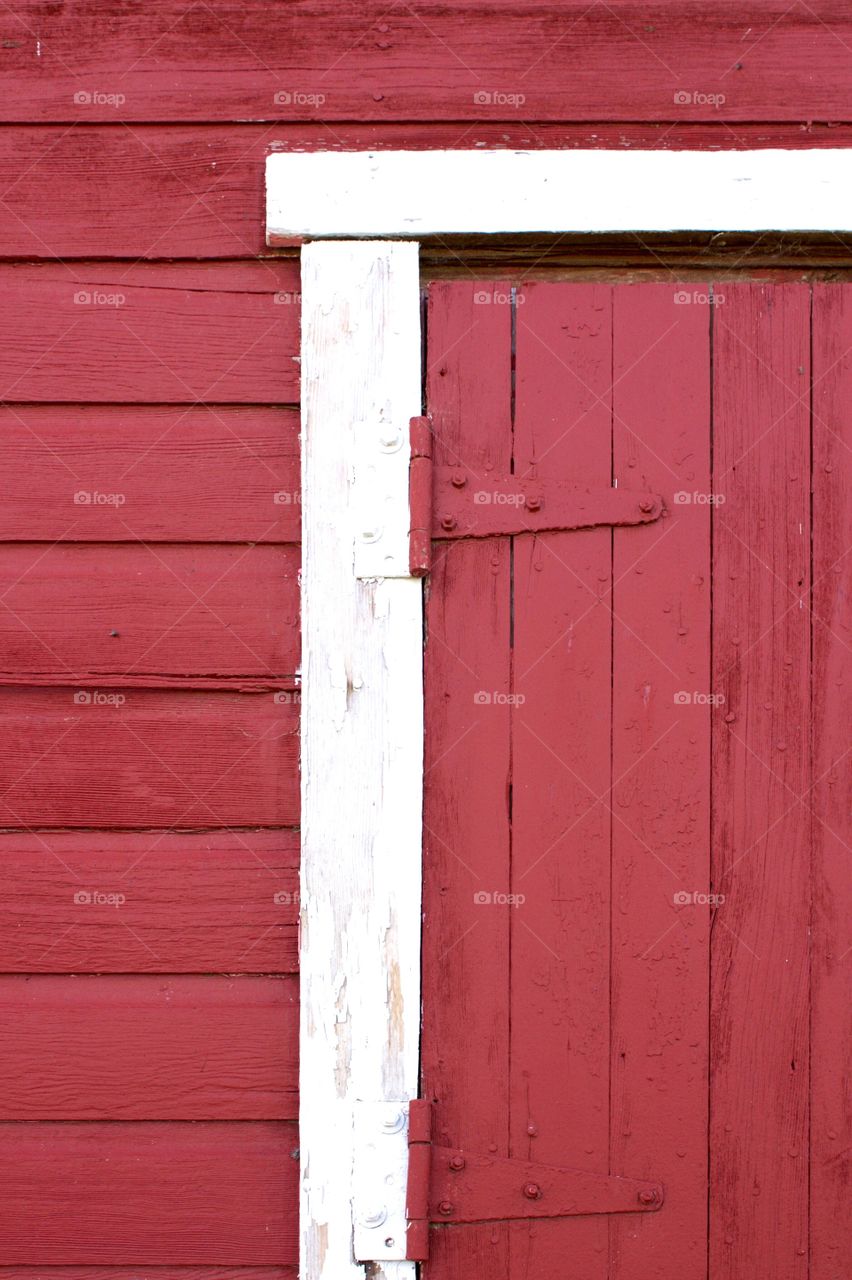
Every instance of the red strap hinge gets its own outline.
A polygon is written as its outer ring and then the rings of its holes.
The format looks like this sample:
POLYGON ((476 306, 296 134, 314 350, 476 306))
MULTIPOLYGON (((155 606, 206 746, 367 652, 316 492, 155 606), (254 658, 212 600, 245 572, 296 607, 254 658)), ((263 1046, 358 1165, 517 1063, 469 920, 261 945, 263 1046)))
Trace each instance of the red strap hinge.
POLYGON ((428 1259, 428 1232, 430 1223, 454 1224, 610 1213, 650 1212, 661 1208, 665 1191, 659 1182, 611 1176, 517 1159, 507 1159, 460 1149, 435 1146, 431 1144, 432 1104, 421 1099, 409 1103, 409 1166, 406 1207, 408 1259, 422 1262, 428 1259))
POLYGON ((412 577, 422 577, 429 573, 431 566, 432 511, 432 440, 431 421, 428 416, 412 417, 410 424, 409 506, 410 510, 409 551, 409 567, 412 577))

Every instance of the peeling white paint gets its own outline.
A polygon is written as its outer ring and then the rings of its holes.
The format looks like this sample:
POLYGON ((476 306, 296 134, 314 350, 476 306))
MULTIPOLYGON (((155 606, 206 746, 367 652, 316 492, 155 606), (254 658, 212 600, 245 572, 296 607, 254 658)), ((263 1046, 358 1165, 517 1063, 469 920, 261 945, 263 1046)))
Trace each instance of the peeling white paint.
MULTIPOLYGON (((423 697, 422 676, 422 585, 410 577, 358 579, 355 575, 364 451, 370 451, 373 464, 381 421, 403 424, 420 412, 420 338, 418 248, 410 243, 331 243, 306 246, 302 251, 303 496, 302 874, 300 1108, 302 1167, 300 1276, 305 1280, 364 1280, 364 1267, 353 1259, 354 1109, 356 1102, 406 1101, 417 1093, 419 1041, 423 697)), ((408 529, 407 446, 394 455, 397 474, 387 494, 396 528, 408 529)), ((387 1262, 369 1272, 380 1280, 414 1280, 414 1264, 387 1262)))

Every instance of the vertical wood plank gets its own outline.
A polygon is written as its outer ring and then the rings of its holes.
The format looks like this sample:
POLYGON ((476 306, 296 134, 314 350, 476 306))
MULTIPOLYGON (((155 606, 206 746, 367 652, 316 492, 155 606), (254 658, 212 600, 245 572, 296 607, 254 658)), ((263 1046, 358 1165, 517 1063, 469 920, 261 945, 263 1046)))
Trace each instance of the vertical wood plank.
MULTIPOLYGON (((509 782, 510 600, 510 547, 508 538, 434 544, 427 619, 426 676, 427 711, 424 856, 423 1043, 423 1095, 437 1100, 435 1141, 508 1155, 509 1071, 509 907, 495 899, 510 890, 509 782)), ((490 283, 485 287, 463 283, 433 284, 429 294, 427 404, 433 420, 435 463, 459 468, 471 492, 486 491, 488 469, 508 471, 511 459, 511 306, 493 298, 508 295, 508 288, 490 283)), ((429 1280, 509 1280, 508 1235, 504 1224, 432 1229, 429 1280)))
MULTIPOLYGON (((606 1174, 609 1169, 609 950, 610 836, 611 530, 602 528, 515 538, 513 586, 514 620, 512 735, 512 892, 523 899, 511 912, 511 1155, 606 1174)), ((516 402, 514 436, 514 474, 603 490, 611 485, 612 292, 608 285, 532 284, 518 293, 516 312, 516 402)), ((512 1275, 551 1275, 568 1252, 583 1280, 607 1277, 607 1220, 595 1216, 515 1223, 512 1232, 512 1275)))
POLYGON ((614 530, 613 605, 612 978, 612 1173, 662 1180, 667 1200, 661 1213, 610 1219, 611 1276, 620 1280, 698 1280, 706 1275, 707 985, 710 786, 709 718, 710 634, 709 441, 710 397, 709 308, 706 289, 683 291, 674 283, 614 288, 613 412, 614 474, 619 487, 663 493, 668 516, 648 528, 614 530), (686 504, 673 496, 687 491, 702 496, 686 504))
MULTIPOLYGON (((302 1167, 300 1275, 306 1280, 360 1280, 364 1270, 352 1260, 353 1101, 405 1100, 416 1094, 418 1074, 422 776, 422 584, 412 579, 356 581, 353 566, 358 513, 352 507, 352 475, 370 463, 362 424, 374 423, 377 453, 383 426, 394 423, 407 435, 408 419, 420 409, 420 340, 418 250, 414 243, 309 244, 302 251, 303 499, 303 610, 302 791, 303 795, 300 1116, 302 1167)), ((395 1263, 374 1275, 413 1276, 413 1264, 395 1263)))
POLYGON ((852 1118, 848 1088, 852 1073, 849 1051, 849 967, 851 954, 852 880, 849 873, 848 820, 850 810, 849 725, 852 720, 848 683, 850 636, 850 494, 847 453, 852 445, 849 410, 852 399, 852 288, 846 284, 814 285, 813 294, 813 570, 812 601, 813 685, 812 790, 807 797, 812 830, 811 1105, 811 1250, 810 1263, 813 1280, 845 1280, 852 1272, 852 1235, 842 1226, 848 1217, 849 1152, 852 1147, 852 1118))
POLYGON ((808 790, 809 646, 809 446, 810 294, 807 285, 725 283, 725 302, 714 313, 714 488, 726 496, 714 519, 713 688, 725 694, 725 713, 713 742, 713 886, 724 897, 712 935, 711 1194, 711 1275, 717 1280, 763 1275, 803 1280, 808 1272, 808 1027, 809 819, 802 798, 808 790))

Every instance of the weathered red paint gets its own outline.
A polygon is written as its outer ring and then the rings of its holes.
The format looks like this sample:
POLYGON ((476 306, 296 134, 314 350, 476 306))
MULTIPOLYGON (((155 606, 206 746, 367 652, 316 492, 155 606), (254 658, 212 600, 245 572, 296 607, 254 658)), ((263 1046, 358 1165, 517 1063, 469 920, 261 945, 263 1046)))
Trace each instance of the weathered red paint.
MULTIPOLYGON (((135 975, 78 977, 15 975, 0 978, 0 1071, 5 1083, 0 1105, 0 1120, 269 1120, 297 1118, 298 987, 296 978, 183 976, 158 979, 135 975)), ((119 898, 118 904, 106 902, 113 912, 120 912, 133 892, 103 893, 104 898, 119 898)))
POLYGON ((851 21, 843 0, 823 0, 816 11, 805 5, 780 8, 771 0, 753 0, 745 7, 720 3, 700 10, 687 0, 649 5, 626 0, 591 6, 580 0, 542 7, 533 0, 487 5, 471 0, 412 10, 375 1, 318 7, 310 0, 293 0, 284 19, 275 20, 264 0, 249 0, 236 8, 226 0, 212 0, 201 9, 186 9, 180 0, 169 0, 152 11, 124 3, 109 12, 109 42, 103 40, 104 14, 99 7, 50 10, 39 0, 23 0, 7 21, 6 67, 10 82, 1 118, 15 121, 340 120, 629 120, 766 121, 849 119, 848 48, 851 21))
POLYGON ((437 116, 423 124, 320 123, 139 125, 128 131, 109 123, 35 127, 9 126, 0 131, 0 173, 6 188, 0 208, 0 232, 4 254, 36 259, 126 257, 156 260, 166 258, 249 259, 266 254, 264 206, 264 160, 271 149, 450 149, 459 148, 708 149, 849 147, 852 127, 844 123, 690 124, 671 118, 660 124, 616 123, 607 97, 601 98, 594 124, 554 124, 517 121, 494 122, 485 116, 460 128, 437 116), (57 184, 62 188, 61 211, 56 206, 57 184))
POLYGON ((476 283, 430 288, 428 405, 441 454, 487 494, 490 474, 513 467, 514 476, 663 493, 668 510, 659 525, 435 543, 428 616, 423 1090, 436 1104, 435 1141, 440 1145, 663 1182, 667 1199, 660 1213, 433 1228, 429 1277, 445 1280, 476 1272, 490 1280, 561 1274, 567 1256, 586 1280, 705 1280, 810 1276, 834 1280, 849 1269, 840 1227, 845 1176, 839 1150, 848 1121, 842 1102, 842 858, 844 751, 839 702, 842 611, 836 583, 845 547, 835 419, 846 388, 849 286, 713 282, 702 285, 533 284, 478 307, 476 283), (809 550, 812 527, 822 589, 809 609, 809 550), (813 805, 818 758, 826 811, 813 805))
POLYGON ((0 406, 0 538, 4 541, 40 540, 103 543, 117 541, 204 543, 297 543, 300 539, 301 509, 299 487, 298 410, 255 406, 28 405, 0 406))
MULTIPOLYGON (((183 1280, 295 1280, 296 1198, 293 1116, 294 1029, 286 974, 295 974, 298 907, 295 580, 298 538, 298 264, 270 256, 264 239, 263 160, 272 148, 590 147, 692 149, 850 146, 849 16, 843 6, 697 6, 454 4, 434 10, 292 5, 285 19, 267 4, 52 6, 28 0, 4 13, 2 104, 0 232, 0 562, 3 572, 0 768, 0 966, 11 1027, 2 1092, 0 1262, 15 1279, 138 1280, 140 1266, 183 1280), (72 678, 126 704, 74 704, 72 678), (73 903, 79 891, 125 895, 122 906, 73 903), (76 492, 125 495, 125 504, 74 503, 76 492)), ((635 674, 661 646, 657 617, 678 621, 674 651, 704 669, 707 633, 699 584, 682 581, 673 535, 612 589, 612 563, 651 529, 600 530, 437 547, 430 594, 427 882, 441 908, 426 915, 425 1079, 441 1102, 437 1141, 560 1160, 567 1130, 581 1167, 665 1176, 667 1207, 637 1233, 592 1219, 438 1232, 433 1265, 458 1276, 655 1276, 665 1221, 680 1224, 669 1253, 678 1278, 692 1274, 706 1048, 698 1033, 688 1067, 665 1021, 649 1029, 633 1006, 672 993, 680 1036, 702 1024, 705 911, 695 906, 688 955, 664 939, 650 969, 640 954, 644 927, 668 908, 626 830, 610 868, 606 804, 585 812, 589 785, 605 788, 664 709, 644 706, 635 674), (507 888, 514 875, 559 906, 534 924, 545 950, 514 916, 481 917, 472 887, 507 888), (477 689, 506 694, 524 671, 528 703, 472 724, 477 689), (537 663, 541 636, 557 639, 591 593, 600 603, 537 663), (570 862, 534 861, 551 842, 570 862), (615 694, 601 654, 615 655, 615 694)), ((772 977, 721 936, 713 1013, 789 1111, 797 1139, 809 1104, 812 1280, 844 1280, 844 1122, 837 1029, 844 1008, 842 821, 844 625, 836 576, 846 545, 839 440, 849 395, 849 293, 814 286, 814 521, 812 774, 807 806, 780 846, 785 869, 801 873, 807 821, 813 848, 810 1081, 778 1072, 779 1026, 761 1041, 750 996, 772 977)), ((707 466, 700 432, 682 452, 676 433, 684 398, 703 413, 704 363, 689 346, 704 316, 680 310, 676 355, 668 337, 634 369, 632 348, 665 317, 662 295, 595 284, 568 291, 569 328, 548 289, 526 286, 517 340, 515 455, 561 478, 671 486, 670 472, 707 466), (660 447, 639 456, 629 426, 661 431, 660 447)), ((801 1223, 804 1157, 763 1152, 768 1120, 752 1129, 744 1081, 714 1075, 724 1144, 714 1174, 714 1280, 799 1276, 786 1251, 801 1223)), ((509 469, 512 333, 507 309, 472 306, 467 286, 440 285, 430 304, 432 350, 461 348, 429 372, 429 398, 442 419, 436 458, 509 469)), ((622 780, 613 805, 648 844, 663 839, 684 871, 704 874, 706 737, 673 756, 666 741, 637 768, 651 807, 622 780), (657 802, 677 782, 682 808, 671 813, 657 802)), ((742 779, 716 736, 719 793, 739 796, 742 779)), ((765 511, 751 486, 747 514, 735 512, 724 555, 765 511)), ((760 452, 760 465, 802 504, 802 476, 784 483, 779 455, 760 452)), ((784 1025, 800 991, 788 974, 770 1015, 784 1025)), ((801 713, 803 662, 795 649, 791 717, 801 713)), ((776 802, 752 759, 747 777, 762 805, 776 802)), ((764 909, 772 922, 796 887, 779 884, 764 909)), ((758 899, 741 903, 746 925, 767 929, 758 899)), ((750 699, 746 747, 766 746, 750 699)), ((802 912, 797 900, 782 937, 796 945, 802 912)), ((750 405, 771 394, 770 376, 743 391, 750 405)), ((687 544, 706 535, 707 513, 694 510, 687 544)), ((717 848, 716 869, 748 877, 717 848)), ((743 673, 752 683, 764 669, 756 652, 743 673)), ((723 582, 734 617, 743 593, 723 582)))
POLYGON ((4 890, 0 903, 0 969, 4 973, 158 973, 296 973, 300 836, 297 831, 215 831, 199 833, 154 831, 121 833, 52 831, 0 834, 0 853, 4 890), (93 893, 123 895, 122 908, 94 899, 93 893), (73 895, 83 892, 93 898, 78 909, 73 895))
POLYGON ((155 1265, 225 1264, 276 1264, 296 1257, 295 1217, 289 1207, 295 1198, 298 1164, 291 1154, 296 1145, 296 1125, 289 1122, 112 1122, 45 1123, 0 1123, 0 1174, 5 1190, 0 1209, 0 1236, 5 1266, 40 1261, 40 1265, 129 1264, 143 1254, 155 1265), (76 1230, 69 1234, 68 1222, 73 1219, 76 1230))

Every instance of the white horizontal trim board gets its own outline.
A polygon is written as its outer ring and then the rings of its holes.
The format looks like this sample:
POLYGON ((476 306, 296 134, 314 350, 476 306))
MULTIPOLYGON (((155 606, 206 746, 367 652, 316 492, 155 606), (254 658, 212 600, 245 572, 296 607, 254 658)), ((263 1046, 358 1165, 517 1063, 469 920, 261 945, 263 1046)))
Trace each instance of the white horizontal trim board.
POLYGON ((420 239, 435 234, 714 231, 742 232, 779 231, 852 231, 852 149, 777 150, 717 152, 667 151, 409 151, 276 153, 267 159, 267 239, 272 244, 324 237, 404 236, 420 239))
MULTIPOLYGON (((417 244, 360 242, 309 245, 302 250, 302 631, 303 635, 300 1108, 301 1185, 299 1274, 305 1280, 363 1280, 364 1270, 353 1257, 354 1119, 359 1103, 403 1102, 417 1094, 419 1060, 421 867, 423 762, 422 583, 407 576, 358 577, 357 549, 365 518, 361 477, 386 511, 371 516, 390 528, 399 522, 387 506, 397 504, 407 533, 407 444, 387 454, 389 431, 420 412, 420 309, 417 244), (391 465, 394 492, 385 491, 384 461, 391 465)), ((413 1280, 415 1265, 404 1261, 405 1237, 397 1227, 374 1231, 377 1280, 413 1280)), ((402 1173, 386 1191, 397 1203, 369 1206, 371 1216, 387 1207, 389 1223, 405 1219, 402 1173)))

